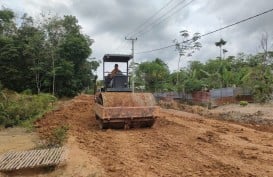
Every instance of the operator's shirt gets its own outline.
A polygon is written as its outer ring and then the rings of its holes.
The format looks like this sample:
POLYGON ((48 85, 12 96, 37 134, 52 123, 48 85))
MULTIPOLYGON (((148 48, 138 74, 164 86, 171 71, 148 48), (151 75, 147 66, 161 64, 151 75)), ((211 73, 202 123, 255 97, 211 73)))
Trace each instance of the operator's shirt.
POLYGON ((113 78, 117 73, 122 72, 118 69, 113 69, 111 73, 111 77, 113 78))

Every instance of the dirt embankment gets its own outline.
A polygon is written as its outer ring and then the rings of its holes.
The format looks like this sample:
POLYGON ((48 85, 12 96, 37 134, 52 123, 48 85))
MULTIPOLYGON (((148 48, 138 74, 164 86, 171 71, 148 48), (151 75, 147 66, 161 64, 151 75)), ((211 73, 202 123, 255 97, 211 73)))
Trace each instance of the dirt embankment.
POLYGON ((185 104, 172 100, 166 101, 160 101, 160 106, 167 109, 173 109, 191 113, 199 115, 206 118, 213 119, 221 120, 235 123, 262 131, 273 132, 273 104, 260 105, 262 104, 250 104, 246 106, 241 106, 238 104, 231 104, 218 107, 214 109, 210 109, 200 106, 194 105, 192 106, 185 104))
POLYGON ((47 174, 40 174, 40 176, 95 176, 126 177, 131 176, 135 177, 144 176, 152 177, 163 176, 177 177, 184 176, 273 176, 273 134, 268 132, 259 131, 233 123, 210 119, 206 119, 200 115, 191 113, 174 110, 162 109, 154 126, 149 129, 119 130, 108 130, 104 131, 100 130, 97 124, 92 110, 93 102, 93 96, 81 95, 67 102, 57 110, 48 114, 38 122, 39 127, 38 130, 42 137, 47 137, 50 131, 55 127, 61 125, 69 125, 69 140, 67 145, 70 150, 67 167, 47 174))

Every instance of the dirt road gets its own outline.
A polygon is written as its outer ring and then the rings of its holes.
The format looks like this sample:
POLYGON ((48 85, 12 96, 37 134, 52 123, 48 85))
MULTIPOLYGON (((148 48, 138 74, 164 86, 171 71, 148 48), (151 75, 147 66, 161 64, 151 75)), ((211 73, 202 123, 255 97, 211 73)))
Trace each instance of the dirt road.
POLYGON ((43 137, 47 137, 49 132, 55 127, 61 125, 68 125, 70 138, 67 145, 70 149, 70 153, 67 166, 61 171, 53 172, 49 174, 39 174, 43 176, 96 176, 125 177, 132 176, 136 177, 143 176, 151 177, 160 176, 164 177, 195 176, 273 176, 273 134, 268 132, 259 131, 232 123, 209 119, 204 118, 199 115, 173 110, 161 109, 160 115, 152 129, 120 130, 108 130, 104 131, 100 130, 95 120, 94 114, 92 110, 93 101, 93 96, 82 95, 65 103, 57 110, 48 114, 38 123, 40 128, 38 130, 43 137))

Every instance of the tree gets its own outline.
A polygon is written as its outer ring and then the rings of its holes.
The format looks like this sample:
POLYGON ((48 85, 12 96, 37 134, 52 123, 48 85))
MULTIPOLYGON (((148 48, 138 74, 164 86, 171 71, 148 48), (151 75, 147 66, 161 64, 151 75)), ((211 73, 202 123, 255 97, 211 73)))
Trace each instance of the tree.
POLYGON ((38 21, 24 13, 20 20, 17 19, 12 11, 7 9, 2 9, 0 12, 0 68, 1 72, 0 77, 0 81, 5 88, 11 89, 20 92, 24 90, 29 89, 36 93, 45 92, 50 92, 59 96, 73 96, 91 85, 91 79, 94 75, 93 73, 100 64, 94 61, 88 61, 88 57, 91 55, 92 51, 90 47, 94 41, 80 31, 81 27, 78 22, 75 16, 67 16, 61 17, 42 14, 42 20, 38 21), (15 20, 20 22, 15 25, 15 20))
MULTIPOLYGON (((220 57, 219 55, 221 61, 222 59, 222 46, 226 44, 226 41, 225 41, 221 38, 219 42, 215 42, 215 44, 218 48, 219 46, 220 52, 220 57)), ((220 68, 221 82, 221 89, 223 86, 223 73, 225 69, 222 63, 222 60, 220 64, 220 68)), ((222 98, 222 89, 220 95, 221 93, 221 100, 222 98)))
POLYGON ((264 70, 264 66, 260 65, 259 66, 252 69, 250 71, 243 79, 244 81, 244 87, 247 87, 251 92, 254 96, 254 100, 257 102, 262 103, 264 103, 270 100, 271 100, 272 96, 273 86, 273 77, 271 72, 271 68, 267 66, 264 70))
POLYGON ((224 41, 221 37, 220 41, 216 42, 215 43, 216 46, 219 47, 220 51, 220 55, 219 56, 221 60, 222 58, 222 45, 223 47, 226 43, 226 41, 224 41))
POLYGON ((60 96, 71 96, 75 95, 78 91, 83 89, 91 84, 91 65, 87 60, 92 51, 91 51, 90 47, 93 42, 89 37, 81 33, 81 28, 75 16, 64 16, 64 18, 54 17, 49 20, 45 23, 45 27, 48 38, 47 37, 48 52, 51 59, 52 72, 50 74, 52 78, 52 84, 48 84, 52 86, 52 93, 55 94, 55 92, 60 96), (69 70, 66 72, 64 71, 64 67, 69 70))
POLYGON ((251 67, 250 71, 245 76, 243 79, 246 88, 247 87, 248 87, 254 96, 255 101, 262 103, 269 101, 272 98, 273 86, 272 65, 270 57, 270 54, 273 53, 269 51, 268 52, 269 48, 268 42, 269 44, 269 38, 267 33, 263 33, 261 38, 260 43, 262 49, 262 53, 258 53, 258 54, 254 56, 250 56, 248 60, 251 67))
POLYGON ((229 51, 225 49, 221 50, 223 51, 223 57, 225 60, 225 53, 227 53, 229 51))
POLYGON ((35 82, 36 88, 36 93, 40 94, 42 86, 42 83, 45 78, 46 69, 45 68, 45 62, 46 64, 44 52, 45 48, 45 35, 41 27, 34 23, 34 19, 26 14, 24 14, 21 18, 22 22, 17 32, 17 40, 20 45, 18 46, 22 65, 20 66, 25 66, 20 70, 24 73, 20 74, 25 76, 24 77, 28 76, 29 78, 29 83, 27 87, 28 88, 33 88, 32 86, 35 82), (32 78, 34 77, 35 79, 32 78))
POLYGON ((17 91, 21 91, 20 87, 20 83, 17 81, 21 78, 20 71, 20 67, 18 64, 19 60, 18 49, 16 45, 16 43, 13 38, 8 37, 4 36, 0 36, 0 54, 1 52, 0 59, 0 69, 1 73, 0 76, 0 80, 3 86, 17 91))
POLYGON ((0 10, 0 69, 1 73, 0 76, 0 80, 3 86, 6 87, 12 88, 14 90, 21 90, 19 89, 20 85, 21 84, 17 82, 20 77, 20 65, 17 63, 20 61, 19 58, 17 43, 15 38, 15 34, 17 30, 16 27, 14 20, 15 16, 13 11, 4 8, 0 10))
MULTIPOLYGON (((64 27, 65 31, 64 37, 60 44, 58 53, 60 57, 61 58, 67 61, 69 61, 73 63, 73 78, 74 82, 69 82, 68 87, 71 87, 71 93, 68 93, 72 95, 78 90, 82 90, 87 87, 91 84, 91 71, 92 67, 89 61, 87 61, 88 57, 91 53, 92 52, 90 48, 90 45, 91 47, 93 41, 86 36, 81 34, 80 32, 80 28, 75 17, 71 16, 65 16, 63 22, 64 27)), ((62 81, 64 81, 63 78, 62 81)))
POLYGON ((203 86, 203 84, 201 80, 197 79, 196 74, 196 69, 192 69, 194 70, 189 70, 188 75, 186 76, 188 76, 184 82, 185 82, 185 91, 186 93, 190 93, 201 90, 203 86))
POLYGON ((4 7, 1 11, 0 9, 0 34, 6 36, 12 36, 16 31, 16 25, 14 21, 15 17, 15 15, 13 11, 9 9, 5 8, 4 7))
POLYGON ((44 28, 47 36, 46 43, 48 55, 51 59, 51 65, 52 69, 50 74, 52 78, 52 94, 55 95, 55 90, 56 72, 56 59, 60 58, 58 56, 57 49, 59 48, 60 42, 62 39, 64 35, 64 29, 62 25, 62 20, 57 16, 48 16, 50 17, 43 16, 45 20, 44 21, 44 28))
MULTIPOLYGON (((195 51, 200 49, 201 47, 201 43, 197 41, 200 39, 200 33, 194 33, 191 39, 189 32, 187 30, 183 30, 179 32, 182 38, 182 42, 180 44, 176 38, 173 42, 175 43, 176 50, 177 50, 179 55, 178 66, 177 73, 179 73, 180 67, 180 61, 182 56, 188 56, 186 57, 192 56, 192 55, 195 51)), ((177 74, 177 85, 179 82, 179 74, 177 74)))
POLYGON ((156 92, 154 91, 164 90, 166 86, 166 78, 168 78, 169 74, 169 70, 167 64, 162 61, 161 59, 157 58, 153 61, 149 62, 144 62, 138 65, 137 69, 136 70, 136 85, 140 86, 144 86, 147 91, 156 92))

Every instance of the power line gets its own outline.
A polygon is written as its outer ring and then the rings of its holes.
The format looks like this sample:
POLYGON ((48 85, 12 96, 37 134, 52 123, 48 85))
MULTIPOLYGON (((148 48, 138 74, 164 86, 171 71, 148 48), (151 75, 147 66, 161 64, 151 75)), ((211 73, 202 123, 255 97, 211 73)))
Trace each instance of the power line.
MULTIPOLYGON (((176 4, 170 9, 165 13, 159 17, 155 19, 154 20, 149 26, 154 26, 152 25, 159 23, 157 22, 161 21, 162 18, 170 13, 184 3, 186 0, 182 0, 184 1, 181 1, 176 4)), ((141 33, 145 32, 145 29, 146 31, 148 26, 145 26, 138 31, 132 34, 134 36, 136 36, 141 33)))
MULTIPOLYGON (((135 34, 139 32, 138 30, 137 32, 138 28, 141 32, 143 30, 145 26, 147 26, 149 21, 152 20, 151 22, 153 22, 153 20, 152 19, 163 10, 171 4, 174 0, 171 0, 169 1, 161 8, 157 11, 151 16, 141 24, 125 36, 125 37, 130 36, 131 36, 131 39, 134 35, 135 34)), ((118 49, 125 47, 126 43, 123 41, 124 42, 120 42, 118 46, 115 48, 118 49)), ((158 18, 154 19, 154 20, 158 20, 156 19, 158 18)))
POLYGON ((127 36, 131 36, 129 35, 133 36, 130 34, 134 34, 134 31, 138 31, 136 30, 141 29, 141 27, 145 25, 158 14, 164 9, 170 5, 174 0, 171 0, 169 1, 161 8, 157 11, 151 16, 142 23, 136 27, 136 28, 126 35, 127 36))
POLYGON ((260 16, 273 11, 273 7, 272 9, 268 10, 253 16, 247 18, 234 23, 221 28, 215 30, 204 34, 200 36, 203 37, 209 35, 222 30, 236 25, 244 22, 249 20, 260 16))
MULTIPOLYGON (((195 0, 192 0, 187 4, 181 8, 177 9, 173 14, 172 11, 174 10, 184 3, 187 0, 183 0, 177 3, 170 7, 172 8, 167 11, 167 12, 160 16, 154 19, 153 18, 172 3, 175 0, 170 0, 160 9, 156 12, 150 17, 136 28, 135 27, 135 31, 137 32, 132 31, 132 32, 126 35, 127 36, 135 36, 139 34, 141 36, 146 32, 146 33, 150 31, 156 26, 163 22, 164 21, 169 18, 180 10, 185 8, 187 6, 195 0), (162 20, 160 19, 164 17, 165 16, 167 16, 167 18, 165 18, 162 20), (172 14, 168 16, 166 15, 170 14, 171 12, 172 14), (136 31, 136 30, 140 29, 138 30, 140 31, 136 31), (150 23, 148 22, 151 21, 150 23), (148 28, 148 31, 146 31, 147 30, 148 28)), ((115 47, 118 49, 124 46, 125 43, 123 42, 119 44, 118 47, 115 47)))
MULTIPOLYGON (((142 29, 143 25, 144 26, 158 14, 172 3, 175 0, 171 0, 169 1, 161 8, 157 11, 151 16, 142 23, 139 25, 133 30, 124 36, 127 37, 133 37, 133 33, 134 34, 136 33, 138 29, 142 29)), ((119 45, 117 45, 116 49, 119 49, 125 47, 126 43, 123 41, 124 42, 119 42, 119 45)))
MULTIPOLYGON (((272 9, 270 9, 261 13, 255 15, 239 21, 234 23, 221 28, 215 30, 204 34, 199 37, 204 37, 217 32, 225 29, 239 24, 255 18, 268 13, 273 11, 273 7, 272 9)), ((139 52, 134 53, 136 54, 148 53, 152 52, 165 49, 175 46, 175 44, 171 45, 170 45, 163 47, 159 48, 145 51, 139 52)), ((186 41, 184 41, 179 44, 181 44, 186 41)), ((187 41, 189 41, 188 39, 187 41)))
POLYGON ((195 1, 196 0, 191 0, 191 1, 187 3, 187 4, 180 8, 175 11, 165 18, 164 18, 156 23, 151 24, 150 28, 144 30, 139 32, 139 33, 143 32, 143 33, 138 35, 138 37, 139 37, 145 34, 146 33, 150 32, 154 27, 160 24, 164 21, 166 20, 175 14, 179 12, 181 12, 179 11, 185 8, 195 1))

